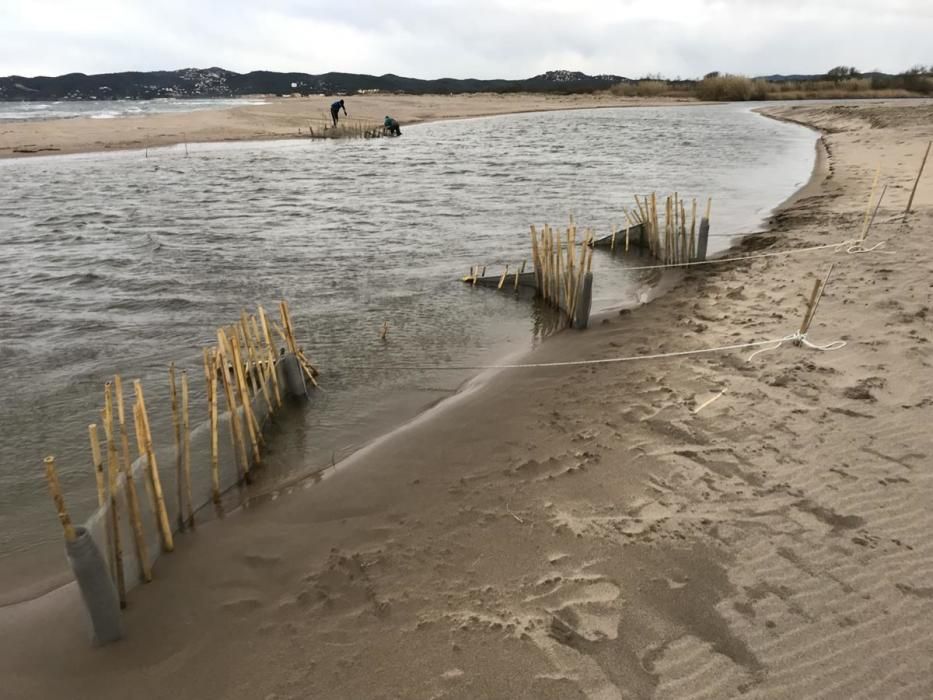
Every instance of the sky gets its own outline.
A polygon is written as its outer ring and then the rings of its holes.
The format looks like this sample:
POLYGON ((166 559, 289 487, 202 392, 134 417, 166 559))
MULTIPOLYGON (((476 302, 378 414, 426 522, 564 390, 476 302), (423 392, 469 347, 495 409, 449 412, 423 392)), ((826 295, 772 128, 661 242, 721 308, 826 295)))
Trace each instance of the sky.
POLYGON ((837 65, 852 65, 862 71, 898 72, 917 64, 933 64, 933 0, 562 0, 395 0, 33 0, 0 0, 0 75, 50 75, 218 66, 240 72, 260 69, 314 73, 337 71, 377 74, 391 73, 420 78, 524 78, 552 69, 579 70, 590 74, 609 73, 635 78, 653 74, 690 79, 714 70, 750 75, 822 73, 837 65))

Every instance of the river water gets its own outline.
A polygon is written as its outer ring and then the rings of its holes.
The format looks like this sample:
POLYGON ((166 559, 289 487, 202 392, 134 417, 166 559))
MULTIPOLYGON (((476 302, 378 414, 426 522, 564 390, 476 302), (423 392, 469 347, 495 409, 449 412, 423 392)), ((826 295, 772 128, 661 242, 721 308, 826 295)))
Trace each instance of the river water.
POLYGON ((85 117, 95 119, 111 119, 123 117, 162 113, 174 113, 266 104, 261 98, 221 98, 189 99, 163 98, 151 100, 83 100, 51 101, 0 101, 0 123, 15 121, 28 121, 85 117))
MULTIPOLYGON (((471 372, 385 369, 485 363, 530 348, 554 320, 530 300, 461 284, 471 264, 487 264, 491 273, 528 258, 529 223, 563 224, 572 212, 578 224, 605 233, 637 193, 678 191, 683 198, 713 196, 712 248, 724 249, 737 234, 755 232, 766 214, 810 178, 816 135, 806 129, 765 119, 738 105, 570 111, 441 122, 405 128, 403 138, 368 141, 299 141, 198 145, 149 151, 0 160, 0 590, 0 603, 62 579, 61 533, 43 479, 42 456, 55 453, 70 509, 79 521, 97 505, 86 432, 101 404, 103 383, 115 372, 143 379, 157 440, 171 440, 167 425, 167 364, 173 361, 192 375, 192 421, 205 419, 200 349, 213 343, 217 326, 235 321, 241 308, 260 302, 273 311, 279 298, 289 299, 298 337, 322 371, 323 391, 276 433, 268 465, 272 481, 321 469, 455 391, 471 372), (387 343, 378 338, 385 320, 390 324, 387 343)), ((594 257, 596 309, 632 303, 651 281, 623 269, 633 263, 598 252, 594 257)))

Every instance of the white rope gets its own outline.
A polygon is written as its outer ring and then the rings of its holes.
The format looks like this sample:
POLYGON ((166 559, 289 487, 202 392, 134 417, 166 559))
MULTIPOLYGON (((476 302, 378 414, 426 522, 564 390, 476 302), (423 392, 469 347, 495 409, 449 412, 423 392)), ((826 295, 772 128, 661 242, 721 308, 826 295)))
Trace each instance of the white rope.
POLYGON ((751 354, 746 361, 749 362, 757 356, 762 353, 777 349, 787 342, 792 342, 798 345, 804 345, 812 349, 823 351, 834 351, 846 346, 847 342, 840 340, 834 341, 822 345, 811 342, 805 333, 796 332, 779 340, 773 341, 769 347, 762 347, 751 354))
POLYGON ((879 250, 885 245, 887 241, 882 241, 869 248, 864 247, 864 242, 858 239, 849 239, 842 242, 794 249, 727 258, 714 258, 709 260, 630 267, 623 268, 627 271, 635 271, 685 267, 735 262, 803 253, 832 249, 838 252, 843 250, 849 254, 857 254, 875 252, 890 254, 896 254, 896 251, 879 250))
POLYGON ((750 361, 759 353, 777 349, 786 342, 794 342, 821 351, 831 351, 840 349, 846 345, 846 341, 836 341, 823 345, 812 343, 802 334, 796 333, 777 339, 747 342, 702 349, 678 351, 645 355, 605 358, 590 360, 581 360, 535 363, 496 364, 467 366, 388 366, 382 367, 372 366, 368 367, 360 366, 353 369, 406 370, 416 370, 425 371, 438 370, 477 371, 499 369, 523 369, 580 366, 617 363, 670 358, 712 353, 751 348, 761 348, 750 355, 746 361, 750 361))

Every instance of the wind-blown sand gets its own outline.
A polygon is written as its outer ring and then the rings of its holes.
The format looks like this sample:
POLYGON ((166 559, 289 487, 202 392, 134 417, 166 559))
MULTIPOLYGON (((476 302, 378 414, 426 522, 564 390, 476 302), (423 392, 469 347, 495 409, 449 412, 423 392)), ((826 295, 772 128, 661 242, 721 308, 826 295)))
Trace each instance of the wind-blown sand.
POLYGON ((129 698, 503 698, 916 698, 933 696, 933 537, 933 475, 930 471, 933 376, 931 347, 933 172, 927 172, 907 221, 900 217, 927 141, 933 136, 933 106, 815 106, 773 108, 769 113, 826 128, 826 150, 811 184, 773 217, 770 230, 745 244, 746 251, 781 250, 840 241, 857 235, 877 162, 889 187, 868 243, 888 242, 879 252, 857 255, 828 251, 695 268, 674 292, 636 311, 607 318, 585 333, 564 332, 533 353, 534 362, 688 350, 784 336, 796 330, 815 277, 838 263, 810 334, 813 342, 847 340, 846 348, 825 353, 788 344, 747 361, 748 350, 644 362, 505 371, 342 463, 326 478, 256 502, 232 517, 203 525, 157 564, 157 580, 131 594, 126 640, 105 650, 88 648, 73 586, 31 603, 0 610, 0 677, 9 698, 129 698))
MULTIPOLYGON (((318 134, 325 123, 330 124, 329 106, 337 97, 317 97, 305 98, 268 98, 268 104, 232 108, 102 119, 83 118, 9 123, 0 123, 0 158, 157 147, 183 143, 308 138, 310 123, 318 134)), ((341 123, 381 124, 386 114, 395 117, 403 126, 428 121, 512 113, 606 107, 699 104, 695 100, 666 98, 623 98, 604 93, 587 95, 496 94, 418 95, 365 95, 344 98, 349 118, 340 113, 341 123)))

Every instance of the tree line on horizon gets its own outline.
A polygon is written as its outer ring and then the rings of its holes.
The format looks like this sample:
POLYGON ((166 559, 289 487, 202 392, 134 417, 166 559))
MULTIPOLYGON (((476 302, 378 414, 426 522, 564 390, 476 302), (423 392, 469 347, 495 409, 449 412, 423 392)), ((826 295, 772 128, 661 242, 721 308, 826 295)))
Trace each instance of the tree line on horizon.
POLYGON ((369 93, 400 94, 515 93, 589 94, 608 91, 620 96, 694 98, 707 101, 728 101, 819 98, 903 97, 933 94, 933 66, 920 65, 895 75, 875 71, 862 73, 852 66, 839 65, 820 75, 778 75, 755 77, 713 71, 698 79, 666 78, 658 74, 635 79, 609 74, 590 76, 578 71, 556 70, 525 79, 419 79, 387 74, 380 76, 343 73, 310 74, 258 71, 242 74, 220 68, 197 69, 192 68, 175 71, 128 72, 90 75, 75 73, 54 77, 41 76, 30 78, 15 76, 0 77, 0 100, 66 100, 230 97, 261 94, 272 95, 349 95, 369 93))
POLYGON ((658 97, 693 97, 706 101, 751 101, 825 98, 830 99, 884 97, 904 97, 933 94, 933 64, 928 66, 918 65, 899 74, 887 74, 876 71, 862 73, 853 66, 836 66, 822 75, 802 76, 770 76, 753 78, 743 75, 712 71, 699 80, 668 79, 659 75, 649 76, 633 81, 612 86, 609 92, 621 96, 658 97))

